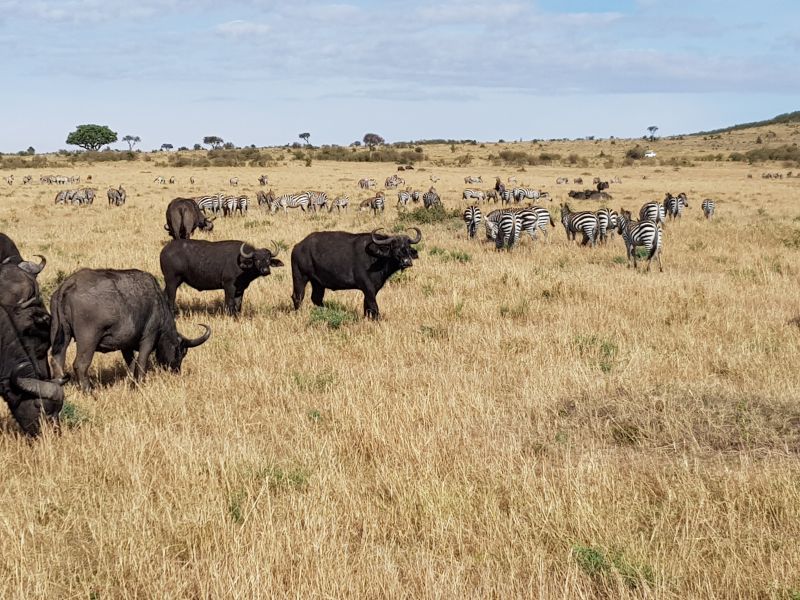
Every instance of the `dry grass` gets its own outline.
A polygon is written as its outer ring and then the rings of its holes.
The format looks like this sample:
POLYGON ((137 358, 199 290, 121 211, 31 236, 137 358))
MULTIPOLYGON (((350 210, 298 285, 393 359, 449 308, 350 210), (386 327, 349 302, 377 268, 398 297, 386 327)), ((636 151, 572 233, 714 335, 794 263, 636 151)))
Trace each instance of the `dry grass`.
MULTIPOLYGON (((405 177, 419 189, 435 171, 446 207, 458 207, 465 174, 511 175, 552 192, 554 214, 570 186, 554 186, 556 176, 619 175, 624 182, 611 188, 617 210, 684 190, 693 202, 683 222, 666 227, 663 275, 626 269, 621 240, 592 251, 567 243, 560 225, 549 242, 529 243, 506 255, 483 241, 469 241, 460 221, 424 226, 421 259, 378 296, 383 322, 363 322, 359 293, 329 294, 341 321, 335 329, 307 303, 297 314, 290 309, 291 277, 288 267, 250 286, 240 321, 219 315, 222 294, 179 290, 179 330, 196 336, 195 322, 208 322, 215 332, 207 345, 190 352, 180 377, 154 371, 140 388, 125 380, 119 355, 96 355, 93 372, 101 381, 93 396, 68 388, 70 429, 31 443, 19 436, 8 411, 0 408, 0 594, 4 597, 524 597, 791 598, 800 591, 800 369, 800 330, 786 323, 798 314, 800 259, 800 180, 762 181, 759 173, 780 168, 711 162, 678 171, 661 167, 601 169, 594 142, 565 143, 557 152, 591 158, 591 168, 495 168, 484 161, 498 147, 425 147, 430 160, 448 160, 470 150, 476 161, 465 168, 422 166, 405 177), (702 221, 699 201, 708 196, 718 199, 718 218, 702 221)), ((394 166, 290 161, 269 169, 170 169, 143 162, 83 166, 72 172, 92 174, 98 188, 125 183, 130 203, 122 209, 55 207, 53 186, 0 186, 0 229, 15 238, 25 254, 43 253, 50 260, 40 279, 48 297, 61 277, 80 267, 138 267, 158 274, 164 207, 171 197, 218 190, 234 174, 253 199, 257 173, 268 171, 276 190, 323 189, 360 199, 354 181, 367 175, 382 180, 394 166), (178 176, 176 187, 152 184, 158 174, 178 176)), ((251 215, 218 221, 212 239, 278 240, 290 246, 315 229, 394 227, 393 201, 382 218, 352 211, 347 216, 251 215)), ((712 146, 698 139, 659 142, 659 153, 693 156, 712 146)), ((601 145, 621 156, 632 141, 601 145)))

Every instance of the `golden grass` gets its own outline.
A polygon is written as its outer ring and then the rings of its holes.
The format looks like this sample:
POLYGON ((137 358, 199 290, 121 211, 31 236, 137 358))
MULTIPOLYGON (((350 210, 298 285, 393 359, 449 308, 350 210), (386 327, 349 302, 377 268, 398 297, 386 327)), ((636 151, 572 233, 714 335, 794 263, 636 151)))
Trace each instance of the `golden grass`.
MULTIPOLYGON (((671 167, 600 168, 596 145, 622 155, 632 141, 547 144, 592 159, 592 168, 496 168, 484 161, 498 147, 425 147, 432 161, 474 151, 475 163, 465 168, 423 166, 405 176, 418 189, 427 189, 431 172, 448 209, 458 206, 465 174, 482 174, 488 188, 495 173, 550 190, 554 215, 570 186, 555 186, 557 175, 620 175, 611 206, 633 209, 668 192, 686 191, 692 204, 682 222, 665 228, 664 274, 626 269, 621 239, 592 251, 567 242, 560 224, 546 243, 525 241, 512 253, 498 253, 482 239, 469 241, 460 221, 424 227, 420 261, 377 296, 384 318, 377 323, 362 321, 360 293, 328 293, 357 317, 335 330, 313 320, 309 298, 299 312, 291 311, 291 274, 288 266, 250 286, 239 321, 218 314, 222 293, 179 290, 179 330, 196 336, 200 321, 213 326, 212 340, 189 354, 180 377, 153 370, 141 387, 125 381, 120 355, 96 355, 92 373, 101 380, 92 396, 68 387, 71 427, 32 443, 21 437, 6 409, 0 409, 0 595, 4 597, 429 597, 788 598, 800 591, 800 330, 786 323, 798 314, 800 259, 800 180, 763 181, 758 174, 786 168, 714 163, 674 171, 671 167), (718 217, 710 223, 701 218, 700 200, 718 199, 718 217)), ((254 200, 257 174, 268 171, 276 191, 323 189, 361 199, 354 182, 365 175, 383 181, 394 165, 286 162, 270 169, 173 169, 139 161, 45 171, 92 174, 101 196, 93 208, 53 207, 54 186, 0 186, 0 229, 15 238, 24 254, 45 253, 49 264, 39 279, 48 298, 62 276, 80 267, 142 268, 159 276, 158 255, 164 240, 164 208, 171 197, 228 189, 227 178, 236 175, 254 200), (129 205, 107 210, 105 188, 123 182, 129 205), (178 177, 175 187, 152 184, 155 175, 178 177)), ((394 195, 384 215, 266 215, 254 208, 246 218, 218 219, 212 238, 295 243, 317 229, 367 230, 395 224, 394 195)), ((658 142, 659 154, 691 157, 711 146, 699 139, 658 142)))

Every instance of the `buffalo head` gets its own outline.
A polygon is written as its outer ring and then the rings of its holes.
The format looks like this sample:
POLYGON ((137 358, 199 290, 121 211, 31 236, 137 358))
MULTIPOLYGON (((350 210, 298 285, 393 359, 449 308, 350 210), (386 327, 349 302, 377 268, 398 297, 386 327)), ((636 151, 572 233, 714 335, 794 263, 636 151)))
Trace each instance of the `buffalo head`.
POLYGON ((59 423, 59 415, 63 405, 64 395, 62 387, 68 378, 63 378, 56 380, 42 380, 20 376, 19 372, 25 365, 19 365, 10 379, 11 388, 21 398, 16 404, 11 406, 11 412, 18 424, 27 435, 34 437, 39 434, 42 420, 48 421, 57 428, 59 423))
POLYGON ((243 242, 240 247, 238 259, 237 257, 239 267, 244 271, 255 270, 260 276, 267 276, 271 272, 270 267, 280 267, 285 266, 283 262, 277 258, 279 250, 276 243, 273 241, 274 252, 263 248, 253 248, 249 253, 247 250, 247 244, 243 242))
POLYGON ((371 234, 371 243, 368 247, 370 253, 379 257, 391 259, 397 262, 401 270, 412 266, 413 260, 419 258, 417 250, 412 245, 421 242, 421 232, 418 228, 414 227, 415 235, 414 239, 404 235, 388 236, 382 235, 379 237, 375 236, 380 229, 374 230, 371 234))
POLYGON ((197 338, 191 339, 185 337, 176 331, 175 336, 169 335, 162 335, 156 348, 156 361, 165 368, 177 373, 181 370, 182 362, 190 348, 196 347, 204 343, 210 338, 211 332, 211 328, 204 324, 200 324, 205 330, 204 334, 197 338))

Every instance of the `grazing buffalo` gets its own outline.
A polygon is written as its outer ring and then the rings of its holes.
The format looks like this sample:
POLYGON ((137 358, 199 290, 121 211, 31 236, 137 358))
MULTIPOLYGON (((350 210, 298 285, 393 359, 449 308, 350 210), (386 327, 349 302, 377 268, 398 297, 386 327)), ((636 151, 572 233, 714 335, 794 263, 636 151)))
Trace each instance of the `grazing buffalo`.
POLYGON ((599 181, 596 185, 597 191, 602 191, 609 188, 609 182, 607 181, 599 181))
POLYGON ((166 210, 166 220, 165 229, 173 239, 189 239, 196 229, 209 232, 213 230, 213 219, 208 219, 200 209, 195 201, 190 198, 176 198, 170 202, 166 210))
POLYGON ((18 258, 18 262, 22 260, 21 255, 16 245, 10 237, 3 233, 0 233, 0 263, 4 263, 8 259, 14 259, 18 258))
POLYGON ((34 436, 39 435, 42 420, 48 420, 57 426, 59 414, 63 405, 64 397, 62 386, 65 380, 50 380, 48 373, 40 368, 40 362, 28 352, 27 345, 14 320, 5 308, 0 307, 0 394, 4 399, 18 424, 27 435, 34 436))
POLYGON ((141 379, 146 371, 150 354, 154 351, 157 364, 179 373, 182 362, 188 350, 205 342, 210 337, 211 329, 204 324, 205 333, 197 339, 187 339, 177 331, 174 317, 154 275, 139 270, 81 269, 67 278, 53 294, 50 305, 52 317, 51 336, 54 375, 63 376, 67 347, 74 337, 77 346, 76 357, 73 365, 78 382, 85 391, 89 389, 88 371, 95 352, 106 353, 120 351, 134 378, 141 379))
POLYGON ((414 227, 417 236, 413 239, 405 235, 388 236, 377 232, 356 234, 338 231, 315 232, 306 237, 294 247, 291 256, 293 283, 293 302, 296 311, 304 299, 306 285, 310 281, 312 286, 311 301, 318 306, 322 305, 325 290, 357 289, 364 293, 364 315, 369 318, 380 318, 376 296, 390 276, 399 270, 411 267, 418 254, 413 245, 421 241, 421 231, 414 227))
POLYGON ((28 261, 23 261, 19 256, 6 258, 0 266, 0 305, 7 307, 39 297, 39 287, 36 277, 44 268, 46 264, 44 257, 38 256, 42 260, 38 265, 28 261))
POLYGON ((50 369, 48 361, 48 352, 50 348, 50 333, 51 319, 40 298, 36 297, 24 302, 19 303, 12 306, 4 306, 18 333, 21 341, 31 359, 35 361, 38 373, 45 375, 49 378, 50 374, 50 369))
POLYGON ((222 289, 225 293, 225 312, 232 315, 241 313, 244 292, 254 279, 271 274, 271 267, 281 267, 284 263, 277 258, 277 246, 273 252, 264 248, 249 248, 247 243, 240 241, 229 241, 211 242, 200 240, 174 240, 166 245, 161 251, 160 262, 165 281, 165 291, 168 302, 173 311, 177 309, 175 302, 177 288, 184 283, 197 290, 201 291, 222 289))

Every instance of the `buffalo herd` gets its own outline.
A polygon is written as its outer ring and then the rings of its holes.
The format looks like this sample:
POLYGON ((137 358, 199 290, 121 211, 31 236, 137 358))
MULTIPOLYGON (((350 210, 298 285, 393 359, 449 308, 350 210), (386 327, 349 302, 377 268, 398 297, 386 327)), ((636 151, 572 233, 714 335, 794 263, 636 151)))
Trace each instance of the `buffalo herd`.
MULTIPOLYGON (((45 422, 57 429, 64 398, 63 386, 69 378, 64 371, 68 344, 74 339, 77 351, 72 367, 77 384, 85 391, 90 390, 89 371, 95 352, 120 352, 130 375, 138 381, 145 375, 151 354, 159 367, 178 373, 188 350, 204 343, 212 336, 210 326, 199 324, 205 331, 197 338, 187 338, 178 331, 175 323, 177 288, 183 283, 197 290, 224 290, 224 312, 229 315, 240 315, 245 290, 257 278, 269 275, 272 268, 283 267, 276 244, 270 249, 253 246, 240 240, 214 242, 190 239, 196 230, 211 231, 214 225, 192 199, 176 198, 167 206, 165 229, 173 239, 161 250, 160 263, 165 283, 163 290, 152 274, 136 269, 81 269, 63 279, 51 296, 48 314, 36 278, 47 265, 44 256, 37 262, 24 260, 16 244, 6 235, 0 232, 0 393, 24 434, 38 436, 45 422)), ((422 232, 414 227, 414 235, 387 235, 377 230, 367 233, 324 231, 312 233, 294 247, 291 254, 293 285, 292 300, 296 311, 301 305, 308 282, 312 285, 311 300, 316 305, 321 305, 326 290, 360 290, 364 296, 364 316, 375 320, 380 317, 376 296, 393 273, 411 267, 418 254, 414 246, 421 241, 422 232)))

